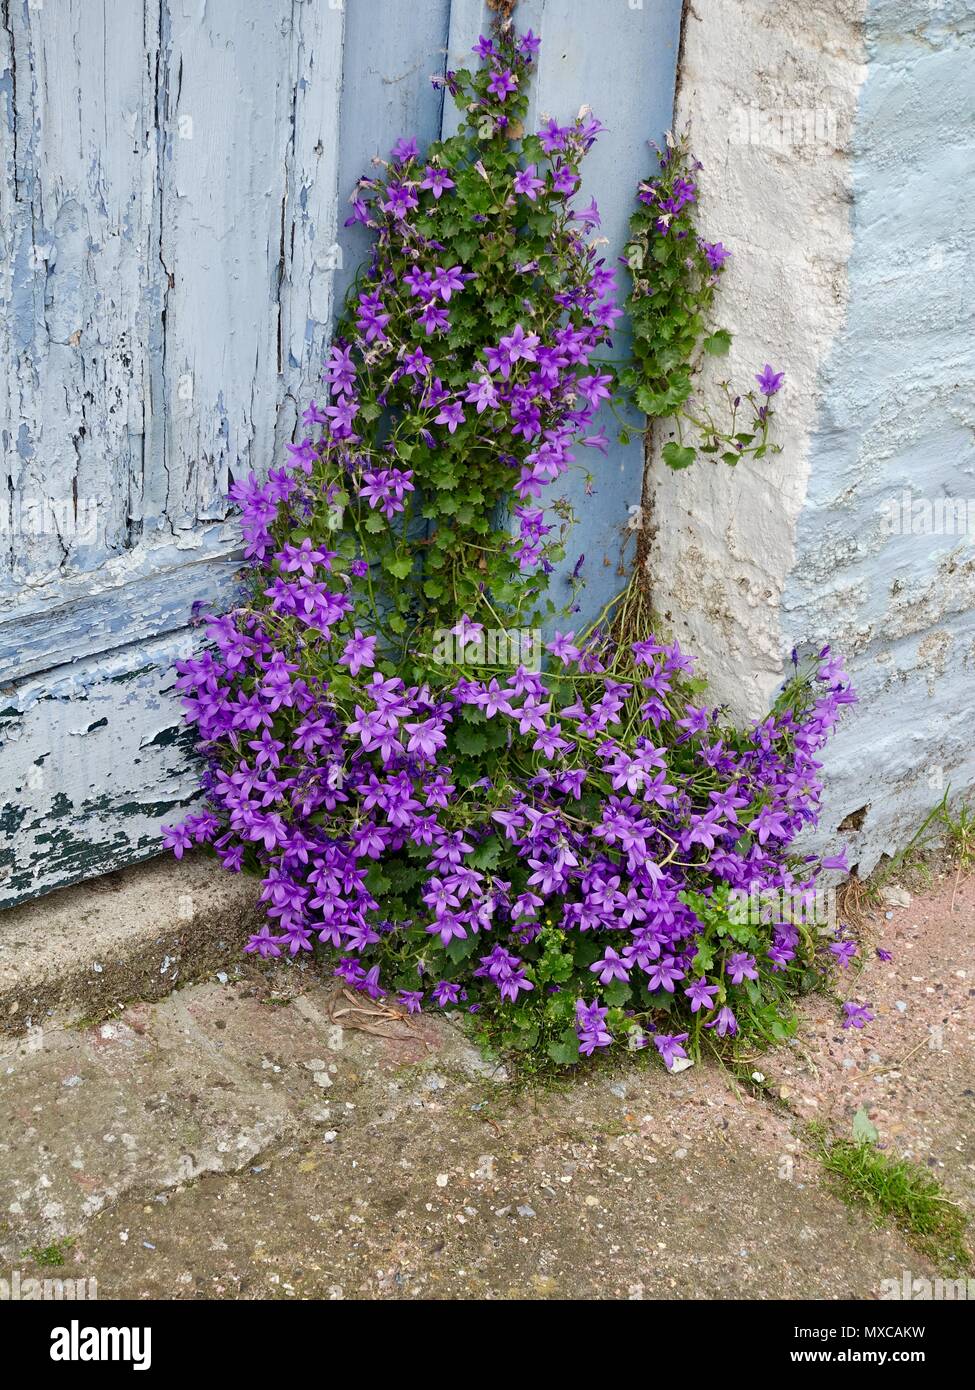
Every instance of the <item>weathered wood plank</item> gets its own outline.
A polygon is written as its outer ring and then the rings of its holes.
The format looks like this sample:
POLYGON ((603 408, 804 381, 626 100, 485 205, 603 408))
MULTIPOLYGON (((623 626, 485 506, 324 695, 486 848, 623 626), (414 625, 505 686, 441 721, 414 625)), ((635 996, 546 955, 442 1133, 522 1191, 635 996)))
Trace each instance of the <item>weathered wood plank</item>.
POLYGON ((114 0, 95 6, 72 0, 53 5, 3 2, 0 30, 0 557, 0 596, 11 593, 26 577, 90 570, 128 546, 128 473, 140 458, 148 354, 147 303, 154 274, 149 253, 149 211, 155 171, 155 141, 151 121, 155 51, 153 0, 140 5, 114 0))
POLYGON ((65 586, 55 606, 19 614, 17 621, 0 626, 0 690, 28 677, 131 644, 186 629, 202 602, 220 609, 229 605, 239 582, 240 560, 237 535, 220 551, 202 547, 196 553, 176 546, 141 548, 128 554, 143 563, 121 567, 121 575, 114 574, 114 567, 105 566, 81 583, 65 586))
MULTIPOLYGON (((234 26, 234 6, 201 17, 186 7, 161 12, 159 49, 141 39, 117 63, 153 64, 155 79, 139 121, 146 125, 143 174, 152 183, 144 201, 142 260, 154 269, 143 306, 138 372, 133 364, 133 398, 147 398, 146 434, 127 458, 117 455, 115 477, 95 500, 81 497, 77 532, 94 532, 106 505, 127 510, 128 543, 80 572, 59 564, 36 568, 36 548, 26 542, 73 517, 67 480, 56 510, 37 503, 31 484, 11 462, 12 515, 0 518, 7 559, 17 553, 16 586, 0 608, 0 678, 8 680, 76 655, 93 653, 155 632, 169 630, 179 604, 189 618, 189 600, 172 596, 153 606, 144 579, 154 571, 171 578, 181 552, 200 578, 220 579, 220 587, 202 586, 196 598, 213 602, 225 593, 223 560, 236 544, 236 528, 207 520, 226 514, 225 492, 230 472, 262 471, 280 456, 306 402, 319 388, 320 363, 331 315, 338 159, 337 124, 342 71, 343 9, 298 0, 270 10, 278 55, 272 58, 253 26, 234 26), (256 246, 252 233, 273 192, 274 226, 256 246), (236 166, 251 161, 254 126, 263 143, 242 189, 236 189, 236 166), (206 45, 196 32, 205 19, 209 42, 224 62, 200 67, 206 45), (117 605, 117 620, 106 614, 110 594, 128 582, 138 587, 117 605), (40 627, 45 616, 51 622, 50 656, 44 663, 40 627), (236 428, 210 398, 236 402, 236 428), (194 102, 194 80, 205 90, 205 105, 194 102), (188 73, 186 48, 202 53, 188 73), (200 554, 214 557, 201 576, 200 554), (228 123, 231 107, 243 113, 228 123)), ((24 416, 22 436, 28 441, 44 424, 30 418, 31 403, 6 401, 9 420, 24 416)), ((17 199, 16 170, 11 160, 3 195, 12 208, 17 199)), ((11 120, 15 96, 11 78, 0 89, 11 120)), ((17 441, 6 430, 7 454, 15 460, 17 441)), ((65 27, 61 43, 71 47, 71 30, 65 27)), ((14 354, 5 350, 4 361, 14 370, 14 354)), ((30 208, 17 213, 27 226, 30 208)))
POLYGON ((158 95, 161 213, 158 254, 164 269, 163 301, 164 335, 162 361, 153 364, 161 379, 161 408, 152 411, 147 458, 165 460, 164 468, 148 470, 142 480, 142 523, 145 532, 193 530, 200 521, 224 517, 230 471, 266 467, 272 453, 280 364, 279 318, 287 192, 286 152, 291 142, 293 109, 291 6, 241 6, 232 0, 215 0, 202 7, 194 0, 172 0, 163 10, 162 42, 164 78, 158 95))
POLYGON ((336 267, 339 261, 338 228, 339 129, 343 97, 342 89, 347 22, 344 4, 310 2, 296 6, 291 37, 291 109, 279 289, 279 397, 272 463, 282 461, 285 442, 304 431, 299 418, 311 399, 321 395, 320 375, 333 315, 336 267))
POLYGON ((336 275, 336 303, 339 307, 372 240, 368 231, 358 224, 348 229, 342 225, 349 212, 348 201, 360 176, 374 173, 373 158, 386 159, 397 138, 415 134, 422 146, 440 137, 443 95, 432 87, 430 77, 443 73, 451 12, 450 0, 426 0, 423 5, 393 5, 386 0, 349 5, 346 20, 345 60, 341 117, 339 179, 339 235, 341 262, 336 275))
MULTIPOLYGON (((238 532, 222 520, 230 472, 262 471, 276 461, 307 399, 315 393, 331 317, 344 16, 341 6, 302 0, 262 7, 166 3, 134 31, 103 39, 107 61, 143 82, 126 138, 145 132, 133 159, 140 178, 144 281, 130 297, 142 357, 131 365, 137 448, 106 450, 96 499, 126 523, 117 547, 83 555, 90 569, 51 559, 7 524, 5 557, 17 556, 0 618, 0 865, 7 870, 0 903, 43 891, 158 850, 158 828, 196 795, 197 775, 173 690, 172 661, 197 637, 186 629, 194 602, 225 601, 234 579, 238 532)), ((23 420, 28 444, 39 416, 37 400, 7 394, 0 405, 0 430, 10 482, 0 494, 27 497, 46 476, 39 461, 36 483, 23 470, 9 422, 23 420)), ((20 32, 4 8, 0 62, 0 117, 28 121, 36 145, 34 105, 26 116, 13 76, 13 39, 17 39, 21 83, 34 61, 30 28, 20 32)), ((4 174, 0 282, 9 296, 13 280, 8 211, 17 210, 21 237, 30 220, 11 143, 5 138, 0 153, 4 174)), ((78 42, 78 4, 48 38, 63 65, 78 42)), ((49 124, 50 84, 33 84, 32 100, 49 124)), ((22 366, 7 341, 1 344, 6 383, 22 366)), ((93 288, 89 316, 99 333, 106 299, 93 288)), ((71 195, 84 211, 104 190, 85 186, 71 195)), ((52 320, 56 282, 31 325, 52 320)), ((60 363, 45 359, 42 368, 52 390, 60 384, 60 363)), ((118 128, 116 100, 100 104, 103 124, 118 128)), ((98 67, 79 66, 75 87, 101 79, 98 67)), ((38 148, 32 169, 43 184, 47 153, 38 148)), ((110 30, 115 8, 134 9, 124 0, 106 0, 110 30)))
POLYGON ((185 633, 125 650, 20 684, 11 695, 0 695, 0 756, 3 784, 0 800, 0 905, 7 905, 159 852, 159 824, 179 818, 198 793, 198 775, 191 756, 192 739, 180 720, 179 702, 173 695, 173 662, 192 648, 185 633))

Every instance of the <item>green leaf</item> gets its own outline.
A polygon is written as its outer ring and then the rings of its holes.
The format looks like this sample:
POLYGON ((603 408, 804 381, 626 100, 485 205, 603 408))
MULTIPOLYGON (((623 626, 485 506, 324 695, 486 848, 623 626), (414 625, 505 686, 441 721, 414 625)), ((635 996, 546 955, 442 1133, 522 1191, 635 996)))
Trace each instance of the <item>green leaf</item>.
POLYGON ((712 946, 704 941, 700 941, 692 965, 696 974, 702 975, 712 970, 714 966, 714 952, 712 946))
POLYGON ((384 893, 391 887, 391 879, 384 874, 378 864, 373 864, 366 876, 365 883, 370 893, 376 896, 384 893))
POLYGON ((404 580, 412 573, 414 563, 412 557, 391 557, 387 556, 384 560, 384 567, 395 577, 404 580))
POLYGON ((629 984, 625 981, 617 979, 601 991, 605 1003, 612 1008, 620 1007, 629 1001, 632 992, 629 984))
POLYGON ((719 329, 703 340, 703 347, 706 353, 713 356, 724 356, 728 354, 732 341, 732 335, 725 329, 719 329))
POLYGON ((496 836, 491 836, 475 848, 467 857, 466 862, 477 869, 492 869, 496 866, 502 850, 502 845, 496 836))
POLYGON ((691 447, 681 447, 674 440, 665 445, 662 451, 663 460, 672 470, 680 470, 688 467, 694 462, 696 455, 695 449, 691 447))
POLYGON ((476 756, 484 752, 488 745, 486 734, 483 730, 469 725, 463 725, 458 730, 455 737, 457 745, 462 752, 472 756, 476 756))
POLYGON ((547 1051, 549 1057, 559 1065, 575 1065, 580 1061, 579 1040, 573 1028, 567 1028, 562 1034, 559 1039, 548 1044, 547 1051))
POLYGON ((446 955, 452 963, 457 964, 471 955, 478 945, 477 938, 473 933, 464 938, 453 937, 445 949, 446 955))

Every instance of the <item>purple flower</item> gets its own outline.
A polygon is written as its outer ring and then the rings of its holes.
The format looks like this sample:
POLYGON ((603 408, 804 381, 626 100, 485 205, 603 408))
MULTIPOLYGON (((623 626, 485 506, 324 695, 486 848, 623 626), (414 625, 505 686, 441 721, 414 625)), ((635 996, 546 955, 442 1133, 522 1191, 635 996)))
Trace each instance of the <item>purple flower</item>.
POLYGON ((734 1036, 738 1033, 738 1026, 736 1018, 732 1010, 724 1005, 718 1012, 714 1020, 705 1024, 705 1028, 714 1028, 719 1037, 734 1036))
POLYGON ((411 210, 415 209, 419 205, 417 199, 407 184, 389 184, 386 190, 387 198, 381 205, 382 210, 390 214, 397 220, 403 220, 411 210))
POLYGON ((455 182, 449 175, 449 171, 427 165, 424 178, 420 183, 420 188, 432 192, 434 199, 438 201, 445 190, 455 187, 455 182))
POLYGON ((439 413, 435 418, 434 423, 447 425, 449 434, 455 434, 459 424, 463 423, 465 418, 463 408, 459 402, 454 401, 442 405, 439 413))
POLYGON ((446 268, 438 266, 433 271, 431 281, 431 289, 445 302, 449 302, 453 294, 463 289, 465 279, 473 278, 463 274, 458 266, 446 268))
POLYGON ((550 118, 544 127, 538 133, 538 137, 546 154, 550 154, 554 152, 565 148, 568 131, 568 127, 560 127, 554 118, 550 118))
POLYGON ((609 1046, 613 1039, 606 1026, 608 1008, 599 1006, 595 1000, 590 1006, 580 999, 576 1001, 575 1011, 577 1036, 579 1040, 579 1052, 583 1055, 590 1055, 598 1048, 609 1046))
POLYGON ((763 394, 768 397, 778 392, 784 378, 784 373, 776 373, 770 364, 766 363, 761 373, 756 374, 755 378, 763 394))
POLYGON ((536 166, 533 162, 516 174, 514 181, 514 191, 517 195, 525 197, 532 202, 536 201, 538 193, 545 188, 545 181, 536 176, 536 166))
POLYGON ((875 1016, 866 1005, 862 1005, 852 1001, 845 1001, 843 1005, 844 1018, 842 1025, 844 1029, 854 1028, 861 1029, 868 1023, 874 1020, 875 1016))
POLYGON ((432 994, 438 1006, 442 1008, 459 1002, 461 995, 460 986, 455 983, 442 980, 435 984, 432 990, 432 994))
POLYGON ((684 993, 691 1002, 691 1013, 697 1012, 702 1007, 709 1011, 713 1006, 715 997, 718 992, 718 985, 708 985, 704 978, 698 978, 684 989, 684 993))
POLYGON ((259 954, 262 959, 280 956, 281 951, 278 939, 271 936, 269 927, 266 923, 258 933, 251 935, 244 948, 245 952, 259 954))
POLYGON ((780 839, 788 838, 785 810, 776 810, 771 806, 763 806, 758 815, 746 827, 757 834, 759 844, 763 845, 773 836, 780 839))
POLYGON ((423 306, 417 315, 418 320, 423 327, 427 336, 431 336, 436 333, 446 331, 450 325, 449 315, 446 310, 431 301, 423 306))
POLYGON ((838 964, 844 969, 848 968, 852 961, 857 956, 857 947, 854 941, 839 941, 830 944, 829 950, 836 958, 838 964))
POLYGON ((391 153, 391 160, 395 163, 404 163, 417 157, 419 152, 417 141, 414 137, 407 138, 403 137, 396 142, 391 153))
POLYGON ((726 970, 733 984, 739 985, 743 983, 744 979, 757 980, 758 976, 755 957, 748 953, 737 952, 731 955, 726 964, 726 970))
POLYGON ((374 667, 375 663, 374 651, 377 640, 375 636, 366 636, 356 627, 353 638, 345 645, 338 664, 348 666, 352 675, 356 677, 361 669, 374 667))
POLYGON ((672 1070, 676 1059, 685 1059, 687 1055, 686 1051, 682 1045, 689 1036, 687 1032, 674 1035, 658 1034, 654 1035, 654 1042, 668 1070, 672 1070))
POLYGON ((518 85, 517 80, 509 69, 495 69, 489 80, 487 90, 497 97, 499 101, 503 102, 508 94, 516 90, 518 85))
POLYGON ((647 988, 652 992, 662 989, 672 995, 675 991, 675 982, 684 978, 684 973, 676 964, 673 958, 661 958, 650 963, 647 969, 647 988))
POLYGON ((161 826, 161 833, 164 847, 171 850, 177 859, 181 859, 185 850, 192 846, 192 836, 184 823, 173 826, 161 826))
POLYGON ((571 642, 575 632, 570 632, 563 634, 556 630, 553 640, 546 645, 546 650, 559 659, 563 666, 567 666, 579 660, 582 651, 571 642))
POLYGON ((448 946, 452 939, 467 939, 467 929, 463 922, 455 914, 445 911, 424 929, 431 935, 438 935, 444 947, 448 946))
POLYGON ((699 244, 701 249, 704 253, 710 267, 714 270, 721 270, 731 254, 721 242, 711 243, 701 240, 699 244))
POLYGON ((608 985, 614 980, 628 981, 629 976, 627 967, 615 950, 607 946, 603 958, 588 966, 590 971, 599 975, 600 982, 604 985, 608 985))
POLYGON ((373 1000, 385 997, 387 992, 378 985, 380 969, 378 965, 370 969, 356 984, 356 988, 365 991, 373 1000))

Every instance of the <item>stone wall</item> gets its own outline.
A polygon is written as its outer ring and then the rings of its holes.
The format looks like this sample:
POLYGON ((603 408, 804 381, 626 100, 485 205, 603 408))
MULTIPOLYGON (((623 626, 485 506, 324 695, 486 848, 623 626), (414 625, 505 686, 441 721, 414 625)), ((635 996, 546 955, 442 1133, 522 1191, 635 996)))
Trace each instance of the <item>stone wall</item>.
POLYGON ((720 372, 745 389, 766 360, 787 374, 777 405, 781 453, 733 471, 708 464, 674 476, 660 466, 657 441, 647 485, 655 529, 649 562, 657 604, 702 662, 719 697, 743 717, 761 714, 784 675, 792 647, 830 643, 846 656, 861 698, 828 753, 823 839, 845 838, 862 873, 906 841, 950 784, 953 795, 971 784, 975 763, 968 740, 975 631, 975 569, 969 521, 975 523, 971 261, 975 231, 971 119, 973 9, 967 0, 841 0, 830 3, 771 3, 767 0, 695 0, 687 5, 676 125, 691 124, 693 146, 701 160, 705 232, 733 249, 717 316, 736 336, 720 372))

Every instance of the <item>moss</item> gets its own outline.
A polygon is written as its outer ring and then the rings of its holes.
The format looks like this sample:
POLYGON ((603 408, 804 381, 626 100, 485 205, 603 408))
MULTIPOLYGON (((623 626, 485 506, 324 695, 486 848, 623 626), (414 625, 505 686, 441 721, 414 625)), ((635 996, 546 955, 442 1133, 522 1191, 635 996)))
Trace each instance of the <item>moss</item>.
POLYGON ((813 1137, 817 1154, 835 1192, 850 1205, 866 1209, 878 1226, 892 1224, 902 1231, 916 1248, 942 1270, 973 1272, 971 1253, 967 1244, 968 1223, 963 1212, 928 1171, 910 1160, 894 1158, 868 1142, 846 1140, 829 1142, 819 1130, 813 1130, 813 1137))

